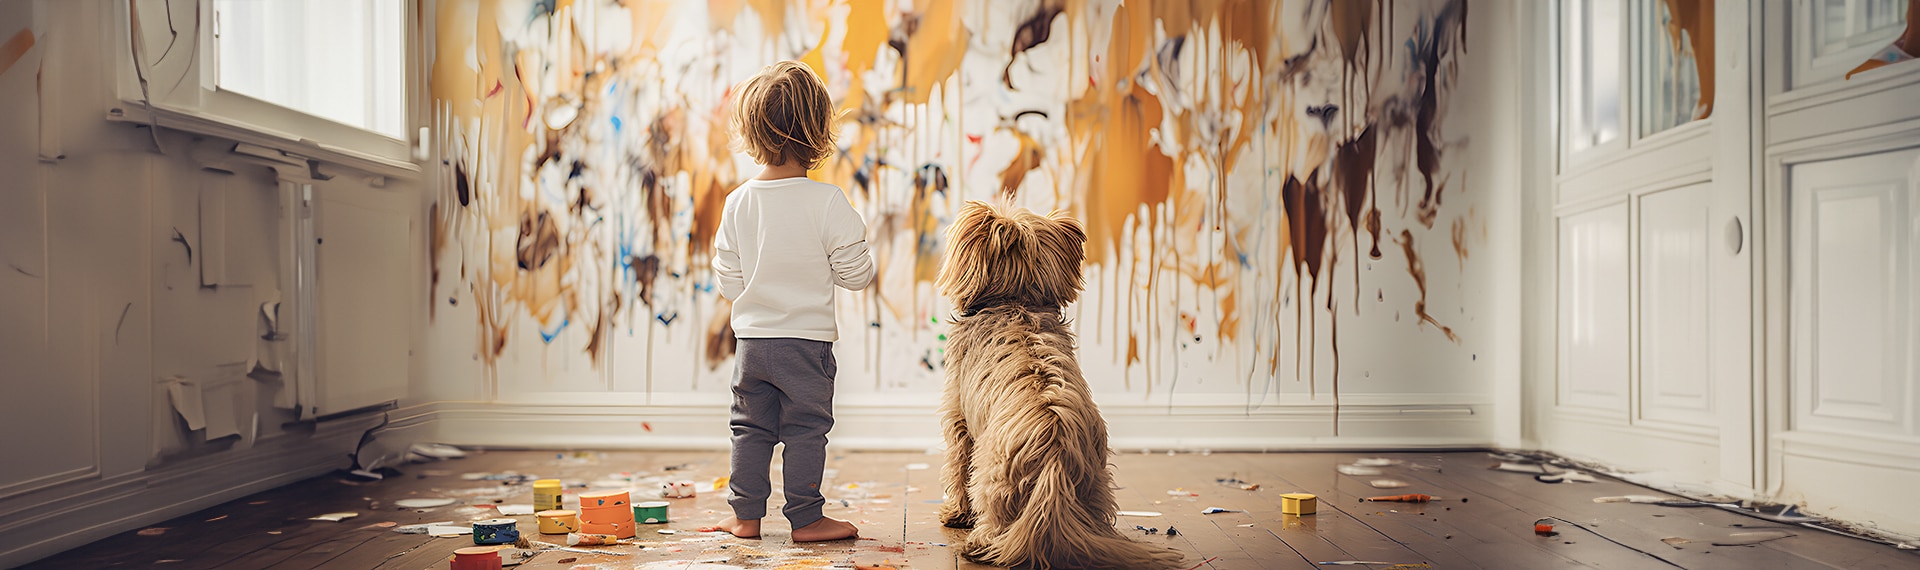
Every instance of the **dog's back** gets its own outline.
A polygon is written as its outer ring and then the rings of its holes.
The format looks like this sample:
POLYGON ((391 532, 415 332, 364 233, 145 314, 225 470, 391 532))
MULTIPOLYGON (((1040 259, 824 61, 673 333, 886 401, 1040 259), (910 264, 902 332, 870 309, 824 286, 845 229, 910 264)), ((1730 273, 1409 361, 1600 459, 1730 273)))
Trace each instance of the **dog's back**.
POLYGON ((1117 506, 1112 491, 1106 425, 1076 364, 1073 335, 1057 312, 1009 306, 987 309, 955 321, 948 345, 951 349, 949 377, 950 401, 957 403, 973 438, 970 497, 977 517, 966 555, 985 562, 1067 568, 1166 568, 1182 559, 1178 552, 1141 544, 1121 536, 1112 526, 1117 506))
POLYGON ((1116 507, 1108 465, 1107 429, 1077 363, 1075 337, 1059 311, 1081 291, 1085 233, 1076 220, 1059 214, 1047 216, 975 202, 968 204, 950 229, 950 241, 938 286, 964 315, 953 320, 947 344, 947 382, 942 411, 949 457, 943 475, 948 500, 940 512, 943 525, 974 528, 964 548, 967 557, 989 564, 1071 568, 1170 568, 1183 559, 1178 551, 1131 541, 1113 528, 1116 507))

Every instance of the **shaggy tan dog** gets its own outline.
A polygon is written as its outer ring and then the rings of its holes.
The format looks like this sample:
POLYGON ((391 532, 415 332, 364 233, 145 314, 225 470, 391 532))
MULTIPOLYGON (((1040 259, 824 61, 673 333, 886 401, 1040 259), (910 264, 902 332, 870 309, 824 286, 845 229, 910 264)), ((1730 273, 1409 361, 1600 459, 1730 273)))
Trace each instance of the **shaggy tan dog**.
POLYGON ((979 562, 1003 566, 1147 569, 1173 567, 1183 558, 1179 552, 1126 539, 1113 526, 1117 508, 1112 489, 1106 425, 1076 362, 1076 340, 1060 310, 1076 299, 1083 286, 1082 265, 1086 235, 1079 222, 1058 212, 1042 217, 1026 210, 969 202, 949 230, 949 244, 937 286, 956 308, 946 352, 947 379, 941 412, 948 454, 942 476, 946 499, 939 518, 947 527, 974 528, 963 548, 965 556, 979 562))

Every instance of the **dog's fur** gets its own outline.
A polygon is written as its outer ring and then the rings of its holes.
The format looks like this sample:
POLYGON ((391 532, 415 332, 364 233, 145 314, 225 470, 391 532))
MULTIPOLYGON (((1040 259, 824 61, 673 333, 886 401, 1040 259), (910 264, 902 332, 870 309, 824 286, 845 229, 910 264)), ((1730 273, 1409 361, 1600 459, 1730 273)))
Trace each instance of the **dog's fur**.
POLYGON ((946 499, 939 516, 945 526, 973 529, 962 550, 967 558, 992 565, 1075 568, 1167 568, 1183 559, 1177 551, 1131 541, 1113 527, 1117 507, 1112 488, 1106 427, 1077 363, 1074 337, 1060 310, 1076 299, 1083 287, 1082 268, 1086 235, 1079 222, 1058 212, 1043 217, 1025 210, 970 201, 950 228, 945 261, 936 284, 956 309, 946 353, 947 378, 941 413, 948 456, 942 475, 946 499))

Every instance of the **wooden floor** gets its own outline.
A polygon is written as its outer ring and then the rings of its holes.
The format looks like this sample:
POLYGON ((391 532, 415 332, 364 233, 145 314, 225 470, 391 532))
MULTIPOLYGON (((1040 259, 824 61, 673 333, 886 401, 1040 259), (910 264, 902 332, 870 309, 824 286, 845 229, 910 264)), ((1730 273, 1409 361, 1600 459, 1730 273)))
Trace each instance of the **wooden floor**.
MULTIPOLYGON (((1127 454, 1114 457, 1121 510, 1163 512, 1157 517, 1122 517, 1117 525, 1141 540, 1166 544, 1189 554, 1188 565, 1207 568, 1322 568, 1318 563, 1358 560, 1405 564, 1399 568, 1920 568, 1920 554, 1806 528, 1790 527, 1715 509, 1593 502, 1594 497, 1657 493, 1620 482, 1544 484, 1524 474, 1488 470, 1494 462, 1485 452, 1422 453, 1127 454), (1321 496, 1317 516, 1282 516, 1278 494, 1306 491, 1321 496), (1367 456, 1401 460, 1378 477, 1353 477, 1336 472, 1336 466, 1367 456), (1738 533, 1780 528, 1796 536, 1750 546, 1712 546, 1738 533), (1418 492, 1443 497, 1430 504, 1359 503, 1358 497, 1418 492), (1552 538, 1535 535, 1534 520, 1550 516, 1563 518, 1552 538), (1381 477, 1406 481, 1405 489, 1374 489, 1367 482, 1381 477), (1260 485, 1255 491, 1220 483, 1232 478, 1260 485), (1237 512, 1201 514, 1209 506, 1237 512), (1151 536, 1134 525, 1159 529, 1151 536)), ((657 478, 690 479, 709 485, 728 470, 722 452, 475 452, 465 459, 405 466, 403 474, 373 483, 329 475, 241 499, 140 531, 127 532, 32 564, 32 568, 251 568, 444 569, 454 549, 471 545, 469 536, 442 538, 393 532, 389 525, 498 517, 491 504, 531 503, 531 486, 462 478, 463 474, 511 470, 587 484, 618 478, 648 489, 657 478), (453 505, 420 511, 393 506, 399 498, 458 498, 453 505), (342 522, 309 521, 311 516, 340 511, 360 513, 342 522)), ((624 557, 546 550, 519 567, 685 569, 850 567, 884 562, 899 568, 979 568, 958 558, 953 547, 965 534, 936 523, 938 456, 913 453, 848 453, 829 460, 828 515, 855 521, 862 539, 796 546, 779 516, 769 516, 764 539, 748 540, 694 531, 729 514, 719 492, 673 502, 671 524, 641 526, 641 546, 615 547, 624 557)), ((534 535, 533 516, 521 516, 523 532, 553 543, 561 537, 534 535)))

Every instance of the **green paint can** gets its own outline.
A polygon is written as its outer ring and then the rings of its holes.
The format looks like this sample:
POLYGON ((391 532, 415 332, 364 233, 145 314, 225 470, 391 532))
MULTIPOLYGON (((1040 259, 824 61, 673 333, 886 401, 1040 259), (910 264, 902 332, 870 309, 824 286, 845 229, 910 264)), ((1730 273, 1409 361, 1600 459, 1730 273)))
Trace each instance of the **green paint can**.
POLYGON ((634 520, 639 523, 650 524, 659 524, 669 522, 668 509, 670 503, 663 501, 647 501, 633 504, 634 520))

